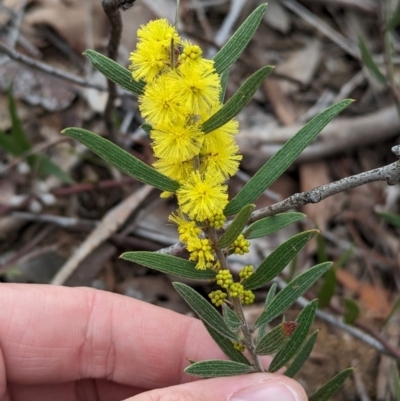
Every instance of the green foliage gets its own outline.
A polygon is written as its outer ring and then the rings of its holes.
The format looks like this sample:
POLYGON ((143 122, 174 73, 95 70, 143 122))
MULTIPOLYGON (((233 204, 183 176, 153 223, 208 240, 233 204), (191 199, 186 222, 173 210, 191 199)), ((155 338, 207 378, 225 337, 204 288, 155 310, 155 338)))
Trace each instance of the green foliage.
POLYGON ((66 128, 62 133, 77 140, 86 146, 99 156, 116 167, 123 172, 143 182, 161 190, 174 192, 178 189, 179 185, 176 181, 172 180, 141 161, 115 144, 104 138, 87 130, 80 128, 66 128))
MULTIPOLYGON (((272 66, 267 66, 260 69, 250 76, 228 101, 224 104, 220 110, 219 110, 201 125, 201 130, 206 134, 211 132, 224 125, 237 115, 252 98, 254 94, 267 76, 272 72, 273 68, 272 66)), ((230 214, 234 214, 240 210, 240 208, 236 212, 230 214)))
POLYGON ((234 376, 247 373, 254 372, 254 367, 250 365, 237 362, 233 361, 219 360, 210 360, 208 361, 203 361, 194 363, 185 369, 185 372, 192 375, 207 378, 234 376))
POLYGON ((332 119, 352 103, 352 100, 347 99, 337 103, 320 113, 308 123, 292 138, 271 158, 256 173, 230 202, 225 209, 224 214, 231 215, 236 213, 245 205, 254 202, 285 170, 293 163, 298 156, 332 119))
POLYGON ((87 50, 83 53, 89 60, 96 69, 109 79, 128 91, 137 95, 139 95, 143 93, 146 83, 143 81, 135 81, 132 76, 131 72, 127 69, 123 67, 111 59, 93 50, 87 50))
POLYGON ((344 322, 351 325, 354 324, 359 315, 360 311, 358 306, 357 303, 353 300, 345 297, 344 302, 345 309, 344 314, 344 322))
POLYGON ((220 334, 229 339, 233 341, 237 341, 237 337, 228 327, 222 317, 213 306, 194 290, 190 287, 182 283, 175 282, 173 284, 175 288, 182 297, 198 316, 202 320, 220 334))
MULTIPOLYGON (((11 120, 11 131, 10 135, 0 130, 0 148, 9 153, 15 157, 21 157, 28 153, 32 150, 32 145, 27 136, 23 128, 22 123, 18 115, 15 100, 11 88, 8 91, 8 99, 9 113, 11 120)), ((36 154, 26 155, 26 160, 31 168, 37 169, 40 175, 45 176, 52 175, 58 178, 62 183, 71 184, 74 182, 70 175, 63 170, 49 158, 45 156, 36 154)))
POLYGON ((125 260, 131 261, 164 273, 188 279, 201 280, 207 280, 214 279, 216 274, 215 271, 209 269, 205 270, 199 270, 195 269, 196 264, 185 259, 165 254, 143 251, 138 251, 136 252, 129 252, 123 253, 120 257, 125 260))
POLYGON ((236 333, 239 329, 242 324, 240 320, 236 314, 227 304, 223 304, 222 306, 223 316, 225 322, 230 329, 232 331, 236 333))
POLYGON ((302 213, 294 212, 285 213, 277 214, 273 216, 266 217, 255 222, 248 227, 244 234, 247 239, 259 238, 276 232, 291 224, 292 224, 304 218, 306 216, 302 213))
POLYGON ((205 326, 211 336, 223 352, 229 358, 233 361, 241 363, 250 365, 250 363, 247 359, 243 354, 243 353, 235 349, 233 345, 232 341, 223 336, 218 332, 208 325, 206 323, 205 326))
MULTIPOLYGON (((400 3, 397 3, 397 6, 395 10, 390 17, 387 23, 386 28, 389 31, 394 29, 397 28, 400 23, 400 3)), ((390 8, 390 4, 388 8, 389 10, 390 8)))
POLYGON ((220 77, 221 84, 221 88, 220 101, 222 103, 224 102, 227 88, 229 77, 230 70, 227 67, 222 73, 220 77))
POLYGON ((281 273, 281 272, 299 251, 312 239, 320 232, 317 230, 309 230, 296 235, 291 238, 277 248, 265 259, 254 273, 247 279, 243 283, 244 288, 252 290, 261 287, 266 284, 281 273))
POLYGON ((379 68, 376 64, 371 53, 365 43, 361 36, 359 36, 359 46, 362 58, 363 61, 365 65, 371 73, 380 83, 385 84, 387 80, 386 79, 386 78, 382 73, 379 68))
POLYGON ((344 370, 338 374, 330 380, 315 393, 309 398, 309 401, 326 401, 334 395, 337 391, 343 384, 353 371, 353 368, 349 368, 344 370))
POLYGON ((251 214, 254 209, 255 205, 245 205, 230 225, 224 234, 220 238, 217 245, 221 248, 226 248, 230 246, 237 238, 241 234, 249 219, 251 214))
POLYGON ((254 352, 258 355, 270 355, 280 350, 285 344, 297 326, 297 323, 293 322, 283 322, 271 330, 260 339, 257 344, 254 352))
POLYGON ((327 262, 315 266, 309 269, 295 278, 282 290, 277 294, 269 305, 266 310, 263 311, 255 323, 255 327, 258 327, 271 321, 275 318, 283 313, 302 295, 332 266, 332 262, 327 262))
POLYGON ((217 73, 221 74, 237 60, 244 50, 256 31, 264 15, 267 5, 268 4, 262 4, 258 7, 257 7, 236 31, 229 40, 214 57, 214 66, 217 73))
POLYGON ((319 331, 317 329, 307 340, 302 346, 294 359, 287 370, 286 370, 284 374, 289 377, 294 377, 308 359, 309 355, 310 355, 315 343, 319 331))
POLYGON ((315 317, 316 312, 318 304, 318 300, 314 300, 309 303, 300 313, 296 321, 298 326, 294 332, 285 344, 279 351, 275 356, 270 365, 268 371, 271 372, 276 372, 288 362, 298 351, 304 342, 310 330, 315 317))
POLYGON ((400 228, 400 215, 399 215, 392 213, 381 211, 377 211, 376 213, 388 223, 393 226, 397 228, 400 228))

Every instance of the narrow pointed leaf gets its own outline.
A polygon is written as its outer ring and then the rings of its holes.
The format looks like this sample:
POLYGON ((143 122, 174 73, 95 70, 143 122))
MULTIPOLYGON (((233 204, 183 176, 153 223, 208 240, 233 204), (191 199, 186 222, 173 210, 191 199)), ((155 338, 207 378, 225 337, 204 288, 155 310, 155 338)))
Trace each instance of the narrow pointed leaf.
POLYGON ((207 280, 214 279, 216 274, 213 270, 209 269, 203 270, 198 270, 195 268, 196 264, 187 260, 170 255, 153 252, 141 251, 129 252, 123 253, 120 257, 125 260, 137 263, 142 265, 164 273, 169 274, 188 279, 203 280, 207 280))
POLYGON ((319 304, 319 308, 324 308, 328 306, 335 292, 337 280, 336 279, 336 273, 334 269, 334 267, 326 272, 323 278, 323 282, 318 293, 319 304))
POLYGON ((45 175, 52 175, 58 178, 62 182, 66 184, 73 184, 74 182, 71 176, 61 168, 58 164, 54 163, 51 159, 45 156, 39 155, 35 155, 38 162, 38 167, 41 173, 45 175))
POLYGON ((335 376, 324 385, 315 393, 309 398, 309 401, 328 401, 340 388, 351 374, 353 372, 353 368, 347 368, 335 376))
MULTIPOLYGON (((273 283, 270 288, 266 297, 264 305, 264 311, 266 310, 268 306, 272 301, 276 294, 277 284, 273 283)), ((268 326, 268 322, 267 324, 261 325, 258 330, 257 341, 261 341, 260 340, 266 333, 268 326)))
POLYGON ((294 377, 308 359, 314 346, 319 330, 316 330, 307 340, 302 346, 300 350, 284 374, 289 377, 294 377))
POLYGON ((281 273, 282 271, 304 246, 320 232, 317 229, 303 232, 292 237, 277 248, 266 258, 252 275, 248 279, 244 280, 243 285, 245 289, 250 290, 256 289, 266 284, 281 273))
POLYGON ((283 347, 298 325, 298 323, 294 322, 285 322, 280 324, 263 336, 256 346, 255 351, 256 355, 270 355, 278 351, 283 347))
POLYGON ((378 211, 377 214, 390 224, 395 227, 400 228, 400 215, 388 212, 380 211, 378 211))
POLYGON ((219 248, 226 248, 232 244, 242 232, 248 221, 252 212, 254 209, 255 205, 246 205, 238 214, 226 231, 220 238, 217 244, 219 248))
POLYGON ((134 80, 130 71, 109 58, 93 50, 87 50, 83 53, 89 60, 96 69, 109 79, 128 91, 138 95, 140 95, 143 93, 146 83, 143 81, 138 81, 134 80))
POLYGON ((394 361, 392 361, 391 372, 393 387, 393 395, 395 400, 400 400, 400 378, 399 371, 397 365, 398 364, 394 361))
POLYGON ((147 135, 150 135, 152 128, 152 126, 151 125, 147 123, 143 123, 141 126, 141 127, 143 130, 144 131, 145 131, 147 135))
POLYGON ((245 238, 250 239, 259 238, 276 232, 287 226, 296 222, 307 216, 303 213, 291 212, 288 213, 283 213, 272 216, 266 217, 257 221, 249 226, 245 232, 245 238))
POLYGON ((250 363, 244 355, 243 353, 235 349, 231 340, 228 339, 220 334, 211 327, 205 323, 205 326, 211 336, 217 344, 227 357, 234 361, 245 364, 250 365, 250 363))
POLYGON ((309 269, 295 278, 282 290, 277 294, 266 310, 262 312, 260 316, 255 323, 255 327, 258 327, 269 322, 284 312, 302 295, 332 266, 332 262, 327 262, 315 266, 309 269))
POLYGON ((77 140, 89 148, 95 153, 108 162, 112 164, 120 170, 144 183, 148 184, 164 191, 168 191, 175 192, 179 186, 177 182, 165 176, 127 152, 108 140, 98 135, 84 129, 78 128, 66 128, 62 133, 77 140))
POLYGON ((196 376, 206 378, 234 376, 249 373, 254 371, 253 367, 249 365, 233 361, 217 360, 208 360, 194 363, 187 367, 185 370, 186 373, 196 376))
POLYGON ((232 65, 239 57, 247 46, 258 27, 262 19, 266 9, 267 4, 262 4, 256 8, 236 31, 226 44, 221 49, 214 57, 214 67, 219 74, 220 74, 232 65))
POLYGON ((298 324, 298 326, 292 335, 285 344, 278 352, 275 356, 270 365, 268 369, 269 372, 276 372, 288 362, 298 351, 306 339, 313 323, 318 305, 318 300, 313 300, 301 311, 296 321, 298 324))
POLYGON ((363 61, 365 65, 371 73, 378 81, 379 82, 383 84, 386 83, 386 78, 380 70, 378 66, 376 64, 371 53, 365 43, 361 36, 359 36, 359 46, 362 58, 363 61))
POLYGON ((234 311, 226 304, 223 304, 222 307, 223 314, 223 318, 228 327, 234 332, 238 331, 241 325, 241 323, 238 317, 234 311))
POLYGON ((232 333, 217 310, 198 293, 190 287, 182 283, 175 282, 173 285, 177 291, 203 322, 210 326, 220 334, 229 339, 233 341, 237 341, 236 334, 232 333))
POLYGON ((221 73, 220 78, 221 85, 220 102, 223 103, 225 99, 226 92, 228 83, 230 70, 227 68, 221 73))
POLYGON ((354 300, 345 297, 344 302, 345 307, 344 314, 344 321, 346 324, 353 325, 359 316, 360 310, 357 304, 354 300))
POLYGON ((388 21, 386 26, 388 31, 395 29, 400 23, 400 3, 397 3, 397 6, 395 10, 390 17, 388 21))
MULTIPOLYGON (((213 115, 201 126, 201 130, 206 134, 213 131, 222 126, 236 116, 251 99, 256 91, 262 83, 265 78, 272 72, 273 68, 272 66, 267 66, 260 69, 250 76, 231 98, 224 105, 224 106, 213 115)), ((250 201, 246 204, 252 203, 250 201)), ((239 208, 236 213, 241 209, 239 208)))
POLYGON ((347 99, 333 105, 316 116, 308 123, 292 138, 270 159, 257 172, 231 201, 224 210, 224 215, 231 215, 236 213, 245 205, 254 202, 297 158, 299 154, 303 151, 331 120, 352 103, 352 100, 347 99))

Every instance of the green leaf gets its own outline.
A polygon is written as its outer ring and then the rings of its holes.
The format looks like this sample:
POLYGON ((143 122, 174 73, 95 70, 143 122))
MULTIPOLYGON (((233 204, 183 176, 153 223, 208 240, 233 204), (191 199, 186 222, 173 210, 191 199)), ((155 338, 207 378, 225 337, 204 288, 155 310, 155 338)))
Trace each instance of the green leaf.
POLYGON ((225 303, 222 305, 223 317, 223 318, 225 322, 230 329, 231 331, 236 333, 238 331, 242 324, 235 312, 226 304, 225 303))
MULTIPOLYGON (((274 298, 276 293, 277 285, 276 283, 273 283, 270 288, 266 297, 264 305, 264 311, 265 311, 274 298)), ((261 325, 258 330, 257 341, 261 341, 259 340, 265 335, 268 328, 268 322, 267 324, 261 325)))
POLYGON ((89 60, 96 69, 109 79, 128 91, 133 93, 139 95, 143 94, 146 83, 143 81, 135 81, 132 76, 131 72, 127 69, 123 67, 111 59, 93 50, 86 50, 83 54, 88 57, 89 60))
POLYGON ((5 132, 1 131, 0 132, 0 148, 2 148, 5 152, 9 153, 14 156, 19 156, 17 155, 21 154, 20 147, 15 143, 14 139, 11 134, 6 134, 5 132))
POLYGON ((400 215, 399 215, 392 213, 382 211, 378 211, 377 214, 387 222, 393 226, 399 228, 400 228, 400 215))
POLYGON ((353 325, 358 317, 360 312, 359 308, 357 304, 354 300, 345 297, 344 302, 345 309, 344 312, 344 321, 346 324, 353 325))
POLYGON ((59 165, 55 163, 49 158, 45 156, 43 156, 37 155, 37 158, 39 165, 40 172, 45 175, 52 175, 56 177, 62 182, 66 184, 72 184, 75 182, 74 181, 70 175, 62 169, 59 165))
POLYGON ((237 341, 237 337, 228 327, 225 323, 222 317, 212 305, 203 298, 203 297, 190 287, 182 283, 175 282, 173 284, 175 288, 182 297, 186 302, 193 310, 199 317, 205 323, 210 326, 220 334, 229 339, 233 341, 237 341))
POLYGON ((225 99, 226 92, 229 78, 229 72, 230 74, 229 68, 226 68, 220 75, 221 89, 220 98, 220 102, 223 103, 225 99))
POLYGON ((213 58, 214 62, 214 67, 219 74, 220 74, 232 65, 239 57, 247 46, 258 27, 266 10, 267 4, 262 4, 256 8, 236 31, 229 40, 213 58))
POLYGON ((242 232, 248 221, 252 212, 254 209, 255 205, 245 205, 241 210, 223 235, 219 239, 217 244, 219 248, 226 248, 232 244, 242 232))
POLYGON ((289 367, 284 374, 289 377, 294 377, 308 359, 314 346, 317 337, 320 330, 316 330, 301 347, 300 351, 299 351, 289 367))
MULTIPOLYGON (((236 92, 223 106, 220 110, 219 110, 201 125, 201 130, 206 134, 211 132, 222 126, 236 116, 251 99, 265 78, 272 72, 273 68, 272 66, 267 66, 260 69, 250 76, 236 92)), ((236 213, 241 209, 239 208, 236 213)), ((252 202, 247 202, 248 204, 252 202)))
POLYGON ((170 255, 153 252, 143 251, 139 251, 135 252, 129 252, 123 253, 120 257, 125 260, 137 263, 161 272, 188 279, 203 280, 207 280, 214 279, 216 274, 213 270, 209 269, 205 270, 198 270, 195 268, 196 264, 187 260, 170 255))
POLYGON ((226 338, 220 334, 211 327, 205 323, 205 326, 211 336, 226 356, 228 356, 231 360, 249 365, 251 364, 247 359, 243 354, 243 353, 235 349, 233 345, 232 341, 226 338))
POLYGON ((323 236, 318 236, 317 239, 317 259, 318 263, 323 263, 329 260, 328 259, 326 248, 326 244, 324 239, 323 236))
POLYGON ((363 62, 368 69, 371 73, 380 83, 385 84, 387 80, 378 67, 373 59, 373 57, 361 36, 359 36, 359 46, 363 62))
POLYGON ((399 371, 397 365, 398 364, 394 361, 392 361, 392 365, 391 370, 392 370, 393 394, 395 400, 400 400, 400 378, 399 371))
POLYGON ((283 322, 264 335, 257 344, 254 352, 258 355, 270 355, 276 352, 282 348, 295 330, 298 325, 296 322, 283 322))
POLYGON ((327 307, 330 303, 331 299, 335 292, 336 284, 337 280, 336 279, 336 273, 335 269, 332 268, 326 272, 323 278, 323 282, 318 293, 319 304, 319 308, 322 308, 327 307))
POLYGON ((244 235, 248 239, 259 238, 276 232, 291 224, 292 224, 304 218, 306 215, 302 213, 292 212, 287 213, 283 213, 272 216, 266 217, 257 221, 249 226, 244 235))
POLYGON ((313 323, 318 305, 318 300, 313 300, 301 311, 296 320, 298 326, 292 335, 288 340, 285 345, 281 348, 275 356, 270 365, 268 371, 271 372, 276 372, 282 367, 297 353, 299 349, 302 345, 307 337, 313 323))
POLYGON ((194 363, 187 367, 184 371, 189 374, 205 378, 223 377, 239 375, 249 373, 254 371, 254 367, 249 365, 233 361, 217 360, 208 360, 194 363))
POLYGON ((12 126, 11 130, 14 144, 18 146, 19 150, 18 156, 19 155, 31 149, 31 144, 23 128, 22 123, 19 117, 17 112, 17 108, 11 87, 10 87, 8 91, 8 98, 9 112, 11 120, 12 126))
POLYGON ((179 183, 165 176, 127 152, 108 140, 98 135, 84 129, 78 128, 66 128, 62 133, 79 141, 89 148, 95 153, 108 162, 112 164, 120 170, 144 183, 151 185, 161 190, 174 192, 179 188, 179 183))
POLYGON ((338 374, 330 380, 324 385, 315 393, 309 398, 309 401, 328 401, 337 391, 343 384, 353 371, 353 368, 347 368, 338 374))
MULTIPOLYGON (((395 29, 400 23, 400 3, 398 3, 396 9, 392 14, 389 19, 386 26, 386 29, 390 31, 391 30, 395 29)), ((390 9, 390 6, 387 8, 390 9)))
POLYGON ((292 237, 277 248, 266 258, 252 275, 243 282, 244 289, 251 290, 261 287, 266 284, 282 272, 282 271, 301 249, 320 232, 317 230, 310 230, 298 234, 292 237))
POLYGON ((333 118, 352 103, 352 100, 347 99, 337 103, 320 113, 309 122, 276 153, 272 158, 268 160, 246 184, 236 196, 230 202, 224 210, 224 214, 228 216, 236 213, 245 205, 254 202, 282 173, 294 162, 297 157, 333 118))
POLYGON ((144 132, 146 132, 147 135, 150 135, 152 128, 151 124, 145 123, 144 122, 141 126, 141 128, 142 128, 144 132))
POLYGON ((295 278, 282 290, 276 295, 271 303, 265 311, 263 311, 255 323, 255 327, 258 327, 269 322, 281 314, 287 309, 302 295, 332 266, 332 262, 325 262, 309 269, 295 278))

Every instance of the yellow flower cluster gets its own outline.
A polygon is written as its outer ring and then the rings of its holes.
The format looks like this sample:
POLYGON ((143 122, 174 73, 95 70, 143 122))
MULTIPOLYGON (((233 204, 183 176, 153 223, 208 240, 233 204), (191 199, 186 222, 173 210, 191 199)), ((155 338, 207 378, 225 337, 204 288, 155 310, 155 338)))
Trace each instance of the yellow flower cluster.
MULTIPOLYGON (((236 173, 241 159, 235 139, 238 129, 238 122, 233 119, 218 129, 206 134, 201 130, 202 124, 206 121, 222 107, 220 76, 215 72, 213 60, 203 59, 201 47, 181 39, 175 28, 165 18, 150 22, 139 29, 137 49, 130 54, 130 69, 135 80, 142 80, 146 83, 144 92, 139 98, 139 107, 142 115, 152 128, 150 134, 153 149, 156 160, 153 165, 161 173, 179 182, 180 186, 176 193, 179 209, 177 213, 170 216, 170 221, 177 224, 181 242, 185 242, 193 260, 197 262, 197 269, 204 269, 214 261, 213 249, 209 243, 205 246, 200 227, 206 225, 220 229, 226 220, 223 211, 228 202, 227 187, 224 182, 236 173)), ((161 195, 165 197, 173 194, 166 192, 161 195)))

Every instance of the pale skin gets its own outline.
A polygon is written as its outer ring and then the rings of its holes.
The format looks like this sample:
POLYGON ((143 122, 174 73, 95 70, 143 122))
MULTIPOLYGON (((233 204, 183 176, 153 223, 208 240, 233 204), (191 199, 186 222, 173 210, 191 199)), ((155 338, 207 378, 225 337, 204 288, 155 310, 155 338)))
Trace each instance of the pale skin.
POLYGON ((221 358, 226 359, 207 333, 200 321, 149 304, 116 294, 85 288, 71 288, 40 285, 0 284, 0 401, 116 401, 128 399, 132 401, 190 401, 229 400, 231 394, 255 384, 268 382, 290 388, 296 401, 306 401, 307 397, 298 383, 281 375, 256 374, 230 378, 222 378, 199 381, 185 374, 183 370, 188 364, 187 358, 197 360, 221 358))

